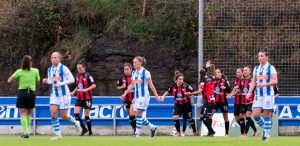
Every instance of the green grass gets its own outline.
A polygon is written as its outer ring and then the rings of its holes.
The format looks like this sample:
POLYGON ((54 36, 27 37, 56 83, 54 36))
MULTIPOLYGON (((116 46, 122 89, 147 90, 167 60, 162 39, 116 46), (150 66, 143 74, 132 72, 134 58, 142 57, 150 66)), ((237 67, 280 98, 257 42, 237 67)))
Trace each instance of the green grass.
POLYGON ((116 146, 114 145, 121 146, 181 146, 228 146, 239 146, 237 145, 246 146, 266 146, 270 145, 275 146, 299 146, 300 142, 300 137, 272 137, 270 141, 266 142, 261 141, 261 137, 249 137, 245 138, 231 137, 226 138, 224 137, 179 137, 163 136, 159 136, 152 138, 145 136, 138 138, 131 137, 127 136, 96 136, 90 137, 68 136, 63 136, 63 139, 60 141, 50 141, 51 136, 32 136, 28 139, 21 139, 20 136, 6 136, 0 135, 0 145, 3 146, 116 146))

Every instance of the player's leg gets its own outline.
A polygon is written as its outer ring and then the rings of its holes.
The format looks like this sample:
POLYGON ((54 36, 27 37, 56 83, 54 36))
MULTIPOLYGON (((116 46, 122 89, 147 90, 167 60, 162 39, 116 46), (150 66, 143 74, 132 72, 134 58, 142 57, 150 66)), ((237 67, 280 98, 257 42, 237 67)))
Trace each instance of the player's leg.
POLYGON ((30 133, 29 130, 30 132, 31 119, 32 121, 31 114, 32 116, 33 109, 27 109, 27 113, 26 117, 27 121, 28 133, 30 133))
POLYGON ((252 113, 253 111, 253 116, 257 124, 263 129, 264 129, 264 119, 261 115, 263 103, 262 97, 258 97, 256 96, 253 102, 252 113))
POLYGON ((245 118, 246 109, 244 104, 240 104, 239 107, 240 111, 239 109, 240 113, 239 112, 240 121, 240 125, 241 135, 246 136, 246 132, 245 131, 246 127, 246 123, 245 118))
POLYGON ((229 134, 229 127, 230 123, 229 125, 228 112, 228 105, 229 104, 226 103, 222 104, 220 108, 221 108, 221 112, 222 112, 225 123, 225 136, 228 136, 229 134))
POLYGON ((213 129, 212 128, 212 121, 210 117, 211 117, 211 114, 213 109, 213 105, 211 103, 207 103, 203 105, 201 111, 201 112, 203 115, 203 119, 202 119, 205 126, 207 127, 208 131, 208 136, 213 136, 215 133, 213 129))
MULTIPOLYGON (((128 112, 129 117, 129 121, 132 128, 135 134, 136 126, 136 119, 134 109, 134 105, 131 101, 129 105, 126 106, 129 106, 128 110, 127 114, 128 112)), ((127 108, 126 109, 127 111, 127 108)))
POLYGON ((27 113, 27 109, 25 108, 19 108, 21 119, 21 124, 23 128, 23 135, 20 137, 25 138, 26 135, 26 139, 28 134, 30 134, 28 132, 28 128, 27 113))
POLYGON ((250 127, 252 128, 254 132, 253 136, 257 136, 259 133, 259 131, 256 127, 254 123, 254 122, 251 117, 252 115, 252 103, 251 103, 247 105, 246 120, 246 127, 245 132, 248 133, 250 127))
MULTIPOLYGON (((58 115, 59 107, 58 105, 51 104, 53 105, 50 105, 51 117, 51 123, 56 136, 56 137, 50 139, 53 140, 60 140, 61 138, 61 133, 60 124, 58 119, 58 115)), ((50 99, 51 101, 51 98, 50 99)))
POLYGON ((264 141, 268 141, 270 136, 270 132, 272 128, 272 124, 271 117, 273 113, 272 113, 274 106, 274 97, 272 96, 267 96, 263 98, 263 105, 264 113, 263 113, 265 116, 264 121, 265 119, 264 126, 264 134, 263 139, 264 141))
POLYGON ((180 136, 181 135, 180 126, 179 118, 180 116, 180 112, 178 108, 176 110, 176 106, 174 109, 173 116, 174 125, 176 129, 177 132, 176 133, 174 136, 180 136))
POLYGON ((188 104, 184 106, 183 114, 183 118, 188 119, 193 131, 193 134, 196 135, 196 130, 195 121, 192 116, 192 113, 191 106, 188 104))
POLYGON ((90 107, 86 107, 84 108, 84 112, 86 123, 88 128, 89 136, 92 136, 93 135, 92 128, 92 124, 90 118, 89 114, 90 116, 90 112, 91 108, 90 107))
POLYGON ((240 114, 239 108, 239 104, 234 104, 234 116, 235 120, 239 127, 240 127, 240 121, 239 112, 240 114))
POLYGON ((84 125, 82 120, 80 116, 80 113, 82 109, 83 105, 82 102, 84 102, 77 99, 75 104, 74 113, 75 120, 80 122, 80 125, 83 130, 82 131, 81 136, 83 136, 87 131, 87 129, 84 125))

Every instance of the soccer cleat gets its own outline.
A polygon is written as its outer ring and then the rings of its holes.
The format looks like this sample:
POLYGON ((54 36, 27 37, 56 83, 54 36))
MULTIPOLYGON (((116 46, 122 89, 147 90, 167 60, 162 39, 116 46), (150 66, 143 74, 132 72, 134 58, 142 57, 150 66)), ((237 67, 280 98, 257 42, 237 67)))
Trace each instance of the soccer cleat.
POLYGON ((21 137, 22 138, 26 139, 30 137, 29 136, 28 134, 22 134, 21 137))
POLYGON ((80 125, 80 122, 78 121, 75 122, 76 134, 77 132, 80 136, 82 129, 80 125))
POLYGON ((59 135, 52 138, 50 138, 50 140, 57 141, 62 139, 62 137, 63 136, 59 135))
POLYGON ((157 126, 153 126, 155 127, 151 129, 151 137, 154 137, 157 129, 157 126))
POLYGON ((93 136, 93 133, 91 132, 89 132, 89 136, 93 136))
POLYGON ((258 135, 259 135, 260 131, 257 129, 254 133, 253 135, 254 137, 258 135))
POLYGON ((215 133, 214 129, 213 131, 210 131, 207 136, 212 137, 213 137, 215 133))
POLYGON ((225 134, 224 137, 229 137, 229 135, 227 134, 225 134))
POLYGON ((199 133, 195 132, 194 131, 193 136, 198 136, 198 134, 199 133))
POLYGON ((182 132, 180 135, 180 136, 185 137, 185 134, 182 132))
POLYGON ((133 137, 138 138, 141 136, 137 134, 136 134, 134 135, 133 136, 133 137))
POLYGON ((89 131, 87 129, 83 129, 81 133, 81 136, 83 136, 89 131))
POLYGON ((270 137, 270 134, 268 134, 264 132, 263 133, 262 140, 265 141, 269 141, 270 137))
POLYGON ((182 135, 181 134, 180 132, 176 132, 176 135, 175 133, 174 137, 178 137, 182 135))

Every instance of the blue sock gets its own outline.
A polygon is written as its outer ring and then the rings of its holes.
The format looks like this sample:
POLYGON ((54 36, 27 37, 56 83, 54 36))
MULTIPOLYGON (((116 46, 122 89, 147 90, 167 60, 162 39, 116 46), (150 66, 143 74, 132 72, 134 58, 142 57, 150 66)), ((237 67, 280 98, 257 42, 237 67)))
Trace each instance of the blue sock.
POLYGON ((57 134, 57 136, 61 135, 61 132, 59 120, 56 118, 52 118, 51 121, 52 126, 55 133, 56 136, 57 134))
POLYGON ((68 120, 67 120, 71 125, 75 125, 76 121, 72 116, 69 116, 68 120))
POLYGON ((272 126, 271 118, 269 117, 265 117, 264 128, 265 133, 269 134, 271 130, 272 126))
POLYGON ((140 116, 136 116, 136 133, 134 134, 139 135, 141 130, 141 129, 143 125, 143 119, 141 115, 140 116))
POLYGON ((148 121, 146 117, 144 118, 143 119, 143 125, 147 126, 151 129, 153 129, 155 126, 148 121))
POLYGON ((263 118, 260 116, 258 117, 256 117, 254 118, 256 122, 260 127, 264 129, 264 122, 265 122, 263 118))

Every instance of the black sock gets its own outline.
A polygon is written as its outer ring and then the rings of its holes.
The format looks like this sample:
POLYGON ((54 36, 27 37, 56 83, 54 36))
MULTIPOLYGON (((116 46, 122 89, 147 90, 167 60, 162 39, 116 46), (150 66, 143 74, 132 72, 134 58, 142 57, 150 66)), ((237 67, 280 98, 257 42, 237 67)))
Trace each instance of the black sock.
POLYGON ((178 133, 179 131, 180 133, 180 123, 178 118, 177 120, 173 120, 174 122, 175 127, 178 133))
POLYGON ((213 121, 207 117, 204 117, 203 120, 203 122, 207 128, 209 132, 209 134, 213 132, 212 125, 211 121, 213 121))
POLYGON ((257 129, 251 117, 247 117, 246 129, 247 131, 245 132, 248 132, 250 125, 254 132, 258 131, 257 130, 257 129), (247 128, 248 125, 248 130, 247 128))
POLYGON ((83 130, 87 130, 82 121, 79 114, 74 114, 75 120, 79 121, 80 123, 80 125, 83 130))
POLYGON ((133 116, 130 116, 129 119, 130 124, 135 132, 136 126, 136 118, 133 114, 133 116))
POLYGON ((90 117, 89 116, 85 116, 85 118, 89 132, 90 133, 92 133, 91 122, 90 117))
POLYGON ((229 133, 229 121, 226 121, 225 124, 225 129, 227 136, 229 133))
POLYGON ((194 133, 196 132, 195 120, 193 119, 192 119, 188 122, 190 123, 194 133))
POLYGON ((187 119, 185 118, 183 118, 183 124, 182 131, 185 132, 186 131, 187 123, 187 119))
POLYGON ((245 123, 245 119, 244 118, 240 118, 240 126, 241 134, 243 135, 245 132, 246 124, 245 123))

